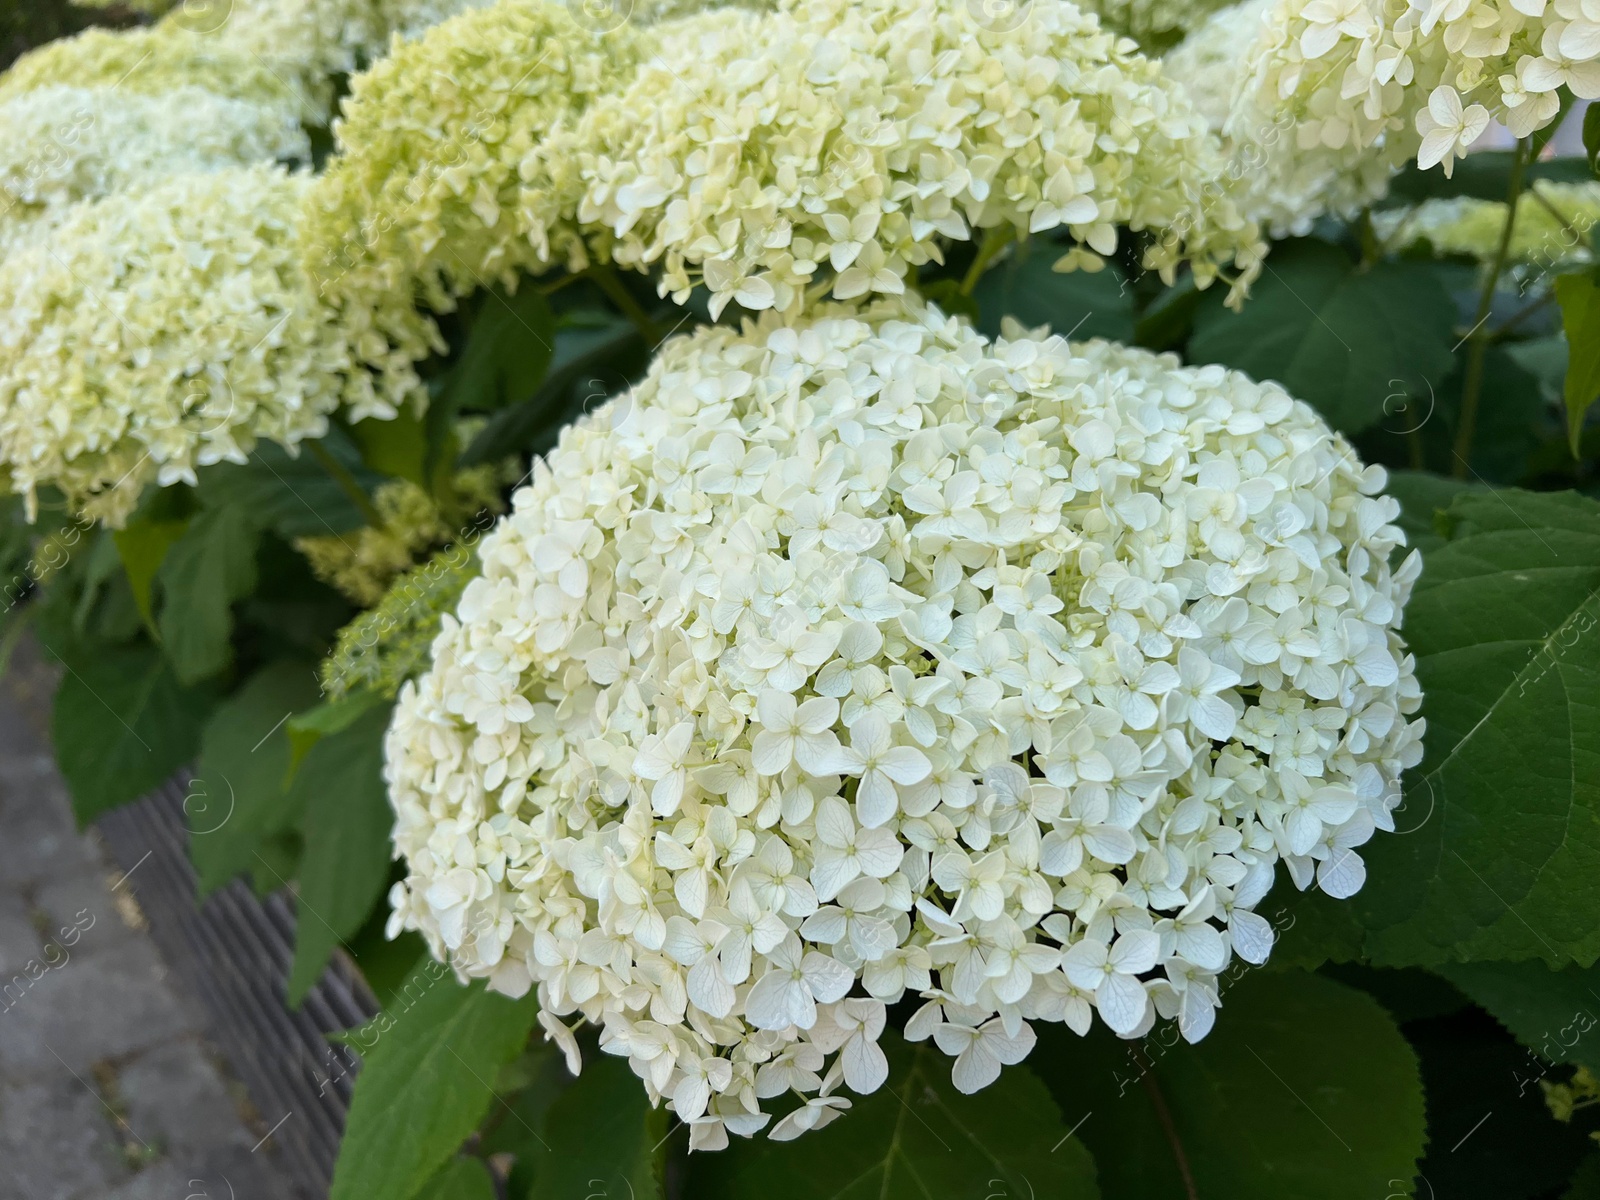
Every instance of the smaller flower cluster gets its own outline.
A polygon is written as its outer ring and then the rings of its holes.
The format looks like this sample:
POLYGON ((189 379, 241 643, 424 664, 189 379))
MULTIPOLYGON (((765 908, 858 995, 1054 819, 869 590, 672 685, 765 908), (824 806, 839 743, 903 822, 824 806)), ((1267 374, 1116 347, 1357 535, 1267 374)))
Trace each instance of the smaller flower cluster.
MULTIPOLYGON (((1507 252, 1511 262, 1541 267, 1590 259, 1590 234, 1600 219, 1600 184, 1536 182, 1520 196, 1507 252)), ((1506 203, 1465 197, 1431 200, 1413 209, 1390 210, 1374 217, 1375 232, 1390 245, 1400 248, 1426 242, 1436 253, 1468 255, 1487 262, 1495 256, 1505 223, 1506 203)))
POLYGON ((156 95, 56 84, 0 99, 0 126, 8 134, 0 144, 0 222, 31 219, 85 199, 98 199, 128 187, 155 183, 173 174, 211 171, 234 165, 277 160, 309 160, 309 141, 290 111, 229 98, 189 85, 156 95))
POLYGON ((1442 163, 1446 171, 1494 118, 1522 138, 1548 125, 1560 110, 1563 89, 1582 99, 1600 98, 1600 11, 1591 0, 1274 0, 1265 23, 1268 34, 1255 53, 1255 85, 1263 95, 1292 114, 1302 146, 1379 147, 1402 160, 1414 152, 1423 169, 1442 163))
POLYGON ((273 110, 294 112, 302 121, 321 123, 326 112, 278 74, 268 62, 213 35, 196 32, 172 23, 155 27, 116 31, 93 28, 71 38, 56 40, 25 55, 0 76, 0 100, 51 85, 114 89, 120 94, 160 95, 190 86, 273 110))
POLYGON ((243 461, 258 437, 291 446, 326 431, 327 415, 344 401, 354 417, 394 414, 373 395, 366 374, 354 370, 351 342, 362 333, 329 320, 302 274, 295 224, 308 179, 258 165, 181 176, 73 207, 55 226, 47 243, 18 245, 0 264, 0 451, 14 491, 33 497, 40 486, 53 485, 85 513, 118 525, 131 512, 143 483, 195 482, 195 468, 220 461, 243 461))
MULTIPOLYGON (((1169 276, 1185 260, 1203 287, 1232 265, 1236 292, 1258 271, 1262 244, 1222 185, 1220 146, 1182 94, 1164 80, 1159 67, 1066 0, 1034 0, 1020 21, 987 21, 982 6, 902 0, 797 0, 768 15, 722 10, 658 27, 659 45, 626 88, 595 103, 571 130, 551 140, 549 158, 577 163, 582 187, 577 217, 600 251, 631 268, 664 267, 662 288, 681 302, 699 281, 711 291, 713 314, 732 300, 751 310, 797 311, 818 281, 838 299, 900 293, 918 266, 940 260, 946 243, 1064 229, 1091 254, 1112 255, 1121 225, 1149 235, 1145 263, 1169 276)), ((537 212, 529 228, 541 240, 537 212)))
POLYGON ((457 473, 452 483, 453 497, 442 502, 408 479, 392 479, 378 486, 372 500, 382 524, 345 533, 300 538, 294 543, 318 576, 363 609, 378 604, 397 575, 411 567, 423 555, 460 538, 463 527, 485 514, 496 514, 503 510, 500 494, 505 472, 492 466, 478 466, 457 473))
MULTIPOLYGON (((531 243, 516 216, 525 201, 543 203, 551 191, 536 165, 535 147, 551 127, 617 81, 636 59, 638 38, 628 27, 603 35, 581 25, 563 8, 546 0, 504 0, 442 23, 354 79, 335 130, 340 149, 308 197, 305 219, 306 263, 325 301, 372 322, 387 362, 408 363, 444 346, 433 323, 415 310, 418 299, 434 310, 449 310, 459 296, 494 282, 515 287, 519 274, 548 267, 554 238, 557 253, 583 255, 568 227, 547 228, 531 243)), ((415 381, 399 378, 390 390, 415 388, 415 381)))
POLYGON ((1194 105, 1222 137, 1228 155, 1227 176, 1236 187, 1241 211, 1276 235, 1305 235, 1318 217, 1328 213, 1348 217, 1386 192, 1389 180, 1413 150, 1408 144, 1365 144, 1352 139, 1328 145, 1296 119, 1295 113, 1260 83, 1254 69, 1272 36, 1265 21, 1279 0, 1247 0, 1211 14, 1162 59, 1166 75, 1186 89, 1194 105))
POLYGON ((392 700, 404 683, 422 673, 428 665, 430 646, 439 631, 443 616, 454 611, 467 584, 480 573, 474 550, 463 540, 398 576, 373 606, 340 631, 334 650, 322 664, 319 672, 324 693, 336 700, 355 694, 369 694, 392 700))

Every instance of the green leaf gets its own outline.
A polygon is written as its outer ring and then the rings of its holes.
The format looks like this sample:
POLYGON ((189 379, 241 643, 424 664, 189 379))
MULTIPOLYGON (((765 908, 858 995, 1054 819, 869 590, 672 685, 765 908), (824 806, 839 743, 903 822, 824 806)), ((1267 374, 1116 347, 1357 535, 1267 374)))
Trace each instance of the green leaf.
POLYGON ((290 754, 284 778, 285 785, 291 782, 300 765, 313 746, 323 738, 345 730, 370 709, 383 702, 383 697, 367 692, 357 692, 333 701, 328 701, 306 711, 296 713, 286 724, 290 754))
MULTIPOLYGON (((343 533, 366 526, 366 518, 339 484, 306 450, 294 456, 275 442, 260 441, 245 464, 222 463, 200 470, 198 495, 208 508, 235 507, 250 514, 258 525, 271 529, 285 539, 343 533)), ((355 479, 362 490, 370 494, 383 480, 365 466, 352 440, 334 427, 320 443, 355 479)))
POLYGON ((158 634, 152 606, 152 587, 158 572, 170 549, 182 536, 189 523, 188 519, 133 522, 123 529, 113 531, 113 538, 141 617, 151 634, 158 634))
MULTIPOLYGON (((1569 1188, 1564 1195, 1564 1200, 1600 1200, 1600 1153, 1594 1153, 1584 1160, 1572 1177, 1569 1188)), ((1590 116, 1586 110, 1585 119, 1585 134, 1587 139, 1590 116)))
POLYGON ((1439 528, 1439 517, 1447 510, 1457 495, 1477 489, 1482 485, 1422 471, 1395 470, 1390 472, 1385 491, 1400 501, 1402 512, 1395 524, 1407 533, 1409 545, 1422 550, 1425 556, 1447 540, 1439 528))
MULTIPOLYGON (((1447 178, 1439 168, 1420 170, 1413 162, 1391 181, 1388 197, 1390 203, 1413 202, 1436 198, 1467 197, 1483 200, 1504 201, 1507 196, 1512 155, 1510 150, 1477 151, 1457 161, 1452 175, 1447 178)), ((1590 179, 1589 163, 1581 156, 1530 162, 1525 169, 1524 185, 1540 180, 1555 182, 1580 183, 1590 179)))
POLYGON ((285 720, 297 709, 315 700, 317 688, 314 664, 279 660, 256 673, 210 717, 202 734, 200 756, 184 807, 190 830, 190 853, 196 869, 200 894, 204 896, 242 872, 261 869, 255 857, 263 840, 296 826, 300 814, 285 794, 283 782, 290 750, 285 720))
POLYGON ((286 990, 290 1004, 296 1006, 321 974, 336 944, 358 933, 385 891, 391 857, 390 832, 394 823, 382 774, 384 737, 389 719, 388 705, 368 711, 343 730, 320 740, 307 754, 290 788, 290 804, 304 812, 302 823, 305 850, 301 861, 297 905, 295 954, 286 990))
POLYGON ((1563 394, 1567 414, 1568 436, 1575 458, 1579 452, 1579 441, 1585 417, 1600 391, 1600 286, 1590 273, 1559 275, 1554 283, 1554 290, 1561 309, 1563 326, 1569 353, 1563 394))
POLYGON ((455 1158, 428 1181, 417 1195, 419 1200, 495 1200, 496 1194, 493 1181, 483 1161, 475 1158, 455 1158))
POLYGON ((1517 963, 1460 963, 1435 968, 1499 1021, 1517 1040, 1549 1061, 1575 1064, 1600 1073, 1600 966, 1554 970, 1538 961, 1517 963))
MULTIPOLYGON (((1496 1200, 1550 1200, 1592 1146, 1578 1129, 1553 1119, 1538 1082, 1544 1067, 1485 1014, 1471 1007, 1448 1018, 1408 1022, 1404 1031, 1420 1063, 1428 1116, 1429 1146, 1418 1173, 1417 1200, 1484 1197, 1496 1200)), ((1567 1073, 1563 1070, 1548 1077, 1554 1082, 1567 1073)))
POLYGON ((460 457, 461 466, 479 465, 519 451, 538 451, 554 443, 558 429, 611 396, 619 371, 623 376, 648 360, 649 350, 633 322, 606 314, 580 311, 564 315, 554 331, 554 354, 545 380, 529 399, 493 414, 460 457))
POLYGON ((492 411, 530 399, 544 378, 554 352, 556 319, 547 300, 535 287, 525 286, 509 297, 499 289, 491 289, 485 295, 473 321, 464 350, 449 379, 452 402, 456 410, 492 411))
POLYGON ((187 688, 180 684, 159 652, 147 645, 129 648, 102 650, 63 662, 67 671, 53 701, 52 739, 59 767, 67 782, 78 821, 84 826, 111 808, 140 798, 189 761, 199 745, 201 727, 213 696, 206 687, 187 688))
POLYGON ((1428 727, 1424 763, 1406 781, 1407 806, 1415 806, 1419 820, 1405 836, 1378 836, 1363 851, 1369 867, 1367 884, 1353 901, 1368 927, 1367 952, 1378 962, 1396 965, 1539 957, 1557 965, 1600 957, 1600 631, 1600 504, 1574 493, 1536 494, 1507 489, 1462 494, 1446 514, 1453 540, 1431 552, 1405 616, 1405 632, 1416 660, 1428 727))
POLYGON ((734 1140, 730 1149, 694 1162, 696 1196, 782 1200, 925 1200, 931 1198, 1029 1197, 1075 1200, 1098 1197, 1094 1163, 1066 1124, 1044 1085, 1027 1067, 1008 1067, 996 1082, 974 1095, 962 1095, 951 1083, 952 1060, 928 1044, 910 1045, 888 1032, 880 1042, 890 1061, 890 1079, 876 1093, 852 1099, 852 1108, 828 1126, 788 1142, 734 1140))
POLYGON ((417 972, 411 985, 373 1022, 352 1033, 347 1041, 363 1051, 363 1068, 357 1080, 328 1200, 411 1200, 477 1126, 492 1101, 492 1082, 499 1070, 516 1056, 529 1036, 538 1009, 531 993, 517 1002, 487 991, 481 983, 462 989, 443 965, 431 961, 417 972))
POLYGON ((1079 341, 1099 337, 1131 342, 1134 330, 1133 289, 1125 284, 1123 275, 1112 266, 1093 273, 1082 271, 1063 273, 1052 270, 1065 248, 1045 238, 1031 238, 1014 246, 1010 254, 981 277, 973 294, 982 315, 978 328, 991 337, 999 335, 1003 317, 1010 316, 1030 328, 1048 324, 1053 332, 1079 341))
POLYGON ((602 1053, 590 1057, 578 1079, 563 1091, 547 1111, 543 1136, 532 1152, 536 1174, 527 1200, 560 1200, 589 1196, 647 1200, 661 1193, 654 1172, 655 1142, 667 1136, 667 1121, 651 1119, 657 1114, 665 1118, 665 1110, 652 1110, 642 1083, 623 1059, 602 1053))
POLYGON ((1600 178, 1600 109, 1590 106, 1585 109, 1582 131, 1582 138, 1587 157, 1589 170, 1596 178, 1600 178))
POLYGON ((1182 1197, 1185 1193, 1176 1155, 1181 1148, 1198 1196, 1244 1200, 1346 1200, 1406 1195, 1424 1144, 1424 1104, 1416 1057, 1384 1009, 1369 996, 1313 974, 1249 971, 1225 992, 1215 1028, 1195 1046, 1181 1042, 1172 1023, 1139 1044, 1123 1043, 1101 1030, 1082 1040, 1060 1026, 1044 1027, 1033 1061, 1061 1102, 1066 1123, 1081 1122, 1081 1135, 1092 1150, 1107 1197, 1182 1197))
POLYGON ((374 471, 384 475, 408 480, 425 489, 429 486, 426 465, 428 448, 424 422, 409 407, 403 407, 394 419, 365 419, 349 426, 350 435, 358 447, 363 462, 374 471))
POLYGON ((255 554, 260 534, 246 510, 229 507, 201 512, 169 550, 157 573, 163 601, 158 622, 163 648, 181 682, 193 683, 219 673, 232 662, 232 605, 251 593, 256 583, 255 554))
POLYGON ((1218 300, 1199 307, 1189 351, 1190 361, 1220 363, 1243 371, 1259 380, 1274 380, 1315 407, 1340 431, 1354 434, 1378 422, 1398 396, 1424 397, 1452 368, 1454 306, 1437 277, 1425 263, 1384 262, 1362 271, 1333 245, 1310 239, 1283 244, 1273 252, 1241 313, 1229 312, 1218 300))

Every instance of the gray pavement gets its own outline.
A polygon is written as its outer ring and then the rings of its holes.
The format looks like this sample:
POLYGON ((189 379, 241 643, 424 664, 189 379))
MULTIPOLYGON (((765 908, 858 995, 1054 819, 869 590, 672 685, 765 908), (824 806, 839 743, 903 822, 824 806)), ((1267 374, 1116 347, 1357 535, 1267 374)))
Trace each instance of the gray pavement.
POLYGON ((272 1162, 273 1145, 262 1122, 203 1035, 204 1020, 198 1005, 176 989, 144 929, 144 918, 122 876, 90 835, 76 833, 66 795, 41 728, 48 701, 49 674, 25 659, 0 684, 0 1200, 286 1200, 289 1194, 272 1162))

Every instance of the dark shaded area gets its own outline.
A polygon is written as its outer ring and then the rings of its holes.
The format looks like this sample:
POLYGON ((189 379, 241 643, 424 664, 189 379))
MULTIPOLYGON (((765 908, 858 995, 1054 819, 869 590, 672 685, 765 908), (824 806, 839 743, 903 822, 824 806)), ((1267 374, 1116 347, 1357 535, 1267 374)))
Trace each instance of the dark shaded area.
POLYGON ((93 25, 125 27, 142 23, 142 15, 121 5, 103 9, 78 8, 64 0, 4 0, 0 5, 0 70, 7 68, 20 56, 30 50, 58 38, 69 36, 93 25))

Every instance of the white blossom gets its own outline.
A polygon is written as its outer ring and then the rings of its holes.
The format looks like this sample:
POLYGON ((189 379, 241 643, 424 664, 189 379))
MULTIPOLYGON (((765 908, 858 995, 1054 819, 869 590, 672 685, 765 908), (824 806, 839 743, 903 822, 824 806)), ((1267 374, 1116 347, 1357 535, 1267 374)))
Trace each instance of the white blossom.
POLYGON ((1398 775, 1422 753, 1413 667, 1397 631, 1418 560, 1391 570, 1398 506, 1311 410, 1271 384, 1137 350, 1010 329, 995 343, 911 297, 702 330, 666 343, 640 386, 571 426, 480 550, 484 569, 434 643, 432 669, 402 693, 387 743, 386 768, 406 870, 396 917, 458 970, 505 990, 534 985, 555 1037, 580 1013, 707 1150, 766 1127, 760 1103, 792 1091, 804 1102, 769 1130, 780 1139, 823 1125, 885 1080, 886 1006, 914 994, 926 1001, 905 1031, 952 1054, 955 1085, 975 1091, 1029 1051, 1040 1019, 1134 1035, 1167 1018, 1190 1040, 1210 1029, 1225 967, 1267 958, 1274 931, 1254 910, 1283 860, 1294 883, 1347 896, 1363 878, 1358 847, 1391 821, 1398 775))

